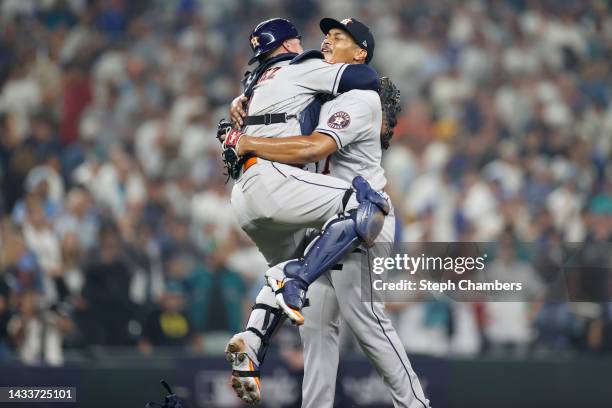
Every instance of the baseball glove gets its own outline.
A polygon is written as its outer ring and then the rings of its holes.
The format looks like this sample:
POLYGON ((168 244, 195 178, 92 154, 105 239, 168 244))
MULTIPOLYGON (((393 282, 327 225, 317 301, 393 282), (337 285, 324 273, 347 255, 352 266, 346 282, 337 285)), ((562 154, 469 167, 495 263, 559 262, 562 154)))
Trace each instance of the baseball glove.
POLYGON ((397 114, 401 111, 400 100, 400 92, 388 77, 381 77, 380 82, 379 95, 381 100, 382 110, 381 147, 385 150, 389 148, 391 138, 393 137, 394 128, 397 123, 397 114))
POLYGON ((239 178, 241 170, 244 160, 239 157, 235 148, 237 143, 228 144, 228 137, 234 133, 240 133, 234 130, 231 122, 225 119, 221 119, 218 124, 217 134, 217 138, 222 144, 222 159, 228 178, 228 182, 230 177, 235 180, 239 178))

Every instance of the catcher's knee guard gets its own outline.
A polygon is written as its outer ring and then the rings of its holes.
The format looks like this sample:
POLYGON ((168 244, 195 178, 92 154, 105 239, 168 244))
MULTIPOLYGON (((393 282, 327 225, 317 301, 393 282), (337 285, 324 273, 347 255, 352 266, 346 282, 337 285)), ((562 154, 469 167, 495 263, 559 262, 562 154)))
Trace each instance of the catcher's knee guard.
POLYGON ((368 182, 362 176, 358 176, 353 179, 352 184, 355 190, 359 204, 354 215, 356 232, 359 237, 365 245, 369 247, 373 245, 376 238, 382 229, 384 222, 384 217, 390 212, 390 205, 386 198, 371 188, 368 182))
POLYGON ((359 204, 357 208, 333 218, 326 223, 321 234, 308 246, 302 259, 287 262, 284 267, 284 273, 286 277, 293 278, 285 283, 282 289, 284 302, 292 308, 300 309, 304 306, 306 290, 311 283, 360 245, 372 246, 383 227, 385 215, 389 213, 389 204, 385 198, 371 188, 367 181, 360 176, 353 179, 353 183, 359 204))
POLYGON ((269 286, 264 286, 261 290, 257 297, 248 321, 246 330, 253 333, 259 338, 261 342, 260 346, 256 352, 257 361, 261 364, 264 359, 272 337, 278 328, 279 328, 286 317, 276 303, 275 294, 269 286))

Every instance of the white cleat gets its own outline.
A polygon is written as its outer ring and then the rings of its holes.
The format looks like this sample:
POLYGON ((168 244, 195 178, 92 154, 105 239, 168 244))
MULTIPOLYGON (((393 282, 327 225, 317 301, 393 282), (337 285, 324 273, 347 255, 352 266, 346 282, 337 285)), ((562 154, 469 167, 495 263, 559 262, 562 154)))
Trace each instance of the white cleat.
POLYGON ((304 324, 305 319, 299 310, 292 308, 286 304, 283 297, 281 293, 276 293, 280 289, 284 286, 284 281, 278 280, 272 277, 266 277, 269 285, 276 294, 275 297, 278 305, 292 322, 293 323, 299 326, 304 324))
POLYGON ((238 335, 234 335, 228 343, 225 350, 226 354, 226 359, 231 363, 232 367, 231 385, 238 397, 248 404, 255 404, 261 401, 261 390, 259 368, 251 358, 246 354, 246 342, 238 335))

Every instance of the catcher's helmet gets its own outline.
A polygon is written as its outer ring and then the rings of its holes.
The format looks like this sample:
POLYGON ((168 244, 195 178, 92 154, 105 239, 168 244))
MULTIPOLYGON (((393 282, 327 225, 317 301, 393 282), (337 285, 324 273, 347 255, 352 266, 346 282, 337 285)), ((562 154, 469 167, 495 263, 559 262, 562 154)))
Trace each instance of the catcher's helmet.
POLYGON ((262 55, 273 50, 285 40, 293 38, 300 38, 297 30, 293 23, 285 19, 279 18, 276 18, 260 22, 254 29, 249 38, 251 47, 254 53, 253 57, 250 59, 249 64, 253 63, 262 55))

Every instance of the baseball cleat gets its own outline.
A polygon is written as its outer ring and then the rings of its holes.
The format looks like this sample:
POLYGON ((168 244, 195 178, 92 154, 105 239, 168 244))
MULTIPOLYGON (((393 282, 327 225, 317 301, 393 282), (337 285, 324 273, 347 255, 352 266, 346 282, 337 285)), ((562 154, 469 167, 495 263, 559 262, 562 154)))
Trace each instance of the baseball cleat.
POLYGON ((298 309, 293 308, 288 305, 287 304, 284 299, 283 294, 278 291, 284 287, 284 281, 277 280, 269 276, 267 279, 270 286, 275 293, 275 297, 278 305, 292 322, 293 323, 299 326, 304 324, 305 319, 298 309))
POLYGON ((245 402, 249 404, 255 404, 261 401, 261 391, 259 367, 255 363, 246 353, 246 345, 243 339, 236 335, 234 335, 227 344, 225 351, 227 360, 231 363, 233 371, 230 382, 233 389, 237 396, 245 402))

